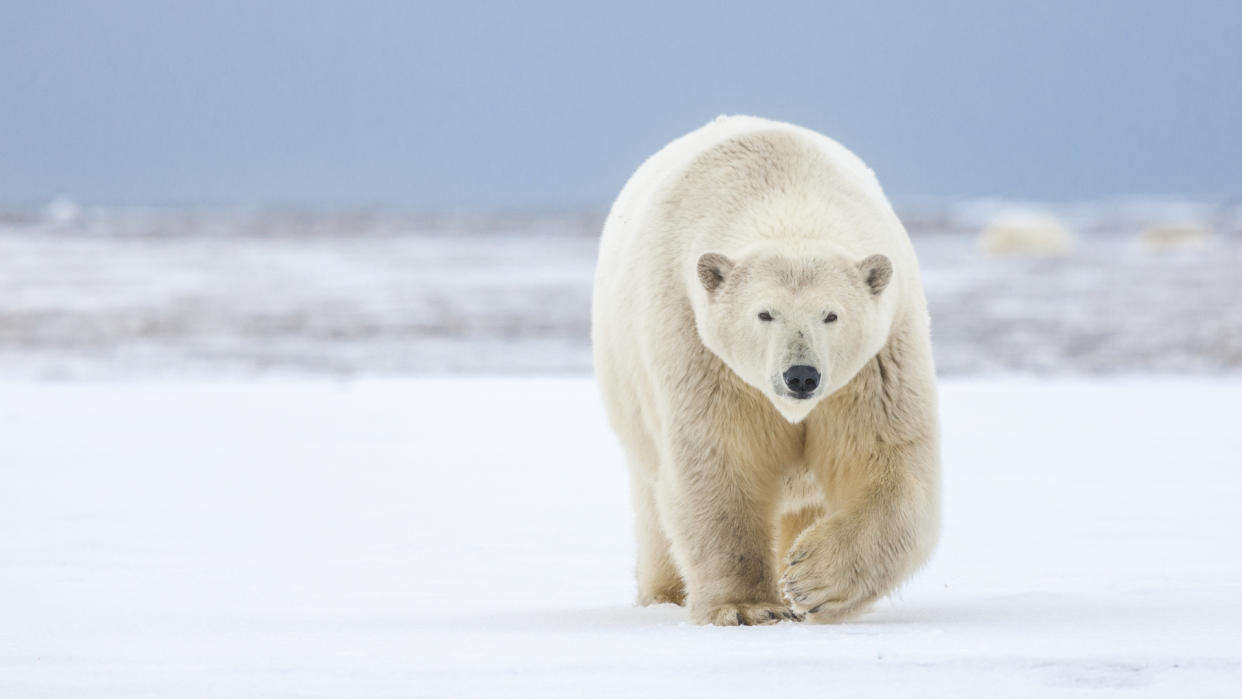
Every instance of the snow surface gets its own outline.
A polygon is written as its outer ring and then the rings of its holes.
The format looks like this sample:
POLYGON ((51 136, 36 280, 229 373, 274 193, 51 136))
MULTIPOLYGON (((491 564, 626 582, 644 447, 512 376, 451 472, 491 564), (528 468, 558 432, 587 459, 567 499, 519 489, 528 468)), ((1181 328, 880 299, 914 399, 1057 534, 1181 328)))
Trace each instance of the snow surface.
POLYGON ((1242 678, 1242 511, 1242 382, 1236 379, 946 381, 942 386, 945 480, 943 542, 931 564, 897 595, 853 623, 831 627, 788 623, 762 628, 707 628, 690 625, 680 607, 634 607, 628 491, 620 454, 588 378, 335 380, 320 378, 255 381, 0 382, 0 697, 145 697, 780 696, 1032 696, 1122 693, 1126 696, 1237 696, 1242 678))

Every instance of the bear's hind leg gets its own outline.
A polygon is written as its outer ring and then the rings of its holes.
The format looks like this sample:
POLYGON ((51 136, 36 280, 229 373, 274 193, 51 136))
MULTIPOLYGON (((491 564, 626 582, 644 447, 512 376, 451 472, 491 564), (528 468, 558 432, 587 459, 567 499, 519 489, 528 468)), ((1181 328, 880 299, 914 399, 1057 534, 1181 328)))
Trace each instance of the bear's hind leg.
POLYGON ((634 464, 632 472, 632 492, 635 517, 637 552, 636 574, 638 590, 637 602, 643 606, 662 603, 684 604, 686 594, 684 582, 671 555, 670 543, 660 524, 652 485, 644 472, 639 469, 640 464, 634 464))
POLYGON ((642 606, 661 603, 684 604, 686 594, 684 582, 671 555, 668 539, 660 528, 654 510, 648 514, 638 514, 638 554, 637 567, 638 601, 642 606))

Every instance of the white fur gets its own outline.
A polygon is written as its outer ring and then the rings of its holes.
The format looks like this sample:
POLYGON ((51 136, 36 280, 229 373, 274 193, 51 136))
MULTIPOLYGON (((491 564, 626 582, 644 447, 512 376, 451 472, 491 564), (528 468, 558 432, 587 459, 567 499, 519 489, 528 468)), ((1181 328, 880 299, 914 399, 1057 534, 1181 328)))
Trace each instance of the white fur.
POLYGON ((807 615, 815 621, 844 620, 891 590, 927 559, 938 533, 939 489, 938 426, 928 318, 913 248, 873 174, 857 157, 832 140, 800 127, 749 117, 723 117, 671 143, 643 164, 620 193, 605 224, 596 276, 592 329, 596 369, 609 416, 629 459, 639 547, 639 602, 686 602, 698 623, 749 624, 807 615), (794 364, 816 367, 822 382, 808 398, 796 399, 781 377, 794 364))

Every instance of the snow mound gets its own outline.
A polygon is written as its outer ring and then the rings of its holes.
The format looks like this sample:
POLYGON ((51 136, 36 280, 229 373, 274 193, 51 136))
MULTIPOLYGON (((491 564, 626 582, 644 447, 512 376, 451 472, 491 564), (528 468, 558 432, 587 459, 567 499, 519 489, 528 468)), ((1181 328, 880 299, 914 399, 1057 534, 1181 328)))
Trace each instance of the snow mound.
POLYGON ((1005 256, 1054 257, 1067 255, 1073 252, 1075 242, 1073 236, 1056 217, 1050 214, 1030 211, 1007 211, 996 216, 981 232, 979 242, 981 249, 992 255, 1005 256))
POLYGON ((1145 248, 1152 252, 1164 252, 1190 248, 1199 248, 1207 245, 1211 237, 1211 230, 1206 226, 1200 223, 1192 221, 1187 222, 1160 224, 1150 226, 1144 229, 1140 235, 1140 241, 1145 248))

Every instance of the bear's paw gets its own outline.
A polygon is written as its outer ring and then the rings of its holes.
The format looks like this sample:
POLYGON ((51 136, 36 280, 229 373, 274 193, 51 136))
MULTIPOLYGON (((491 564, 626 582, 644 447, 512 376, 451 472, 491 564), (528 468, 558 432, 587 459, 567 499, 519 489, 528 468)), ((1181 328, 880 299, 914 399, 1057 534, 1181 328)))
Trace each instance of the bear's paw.
POLYGON ((863 557, 839 540, 838 532, 813 526, 797 539, 789 551, 785 573, 777 584, 792 609, 814 623, 832 623, 845 620, 861 612, 877 597, 863 557))
POLYGON ((801 617, 781 603, 729 603, 702 607, 692 610, 696 623, 720 626, 751 626, 775 624, 783 620, 800 621, 801 617))

